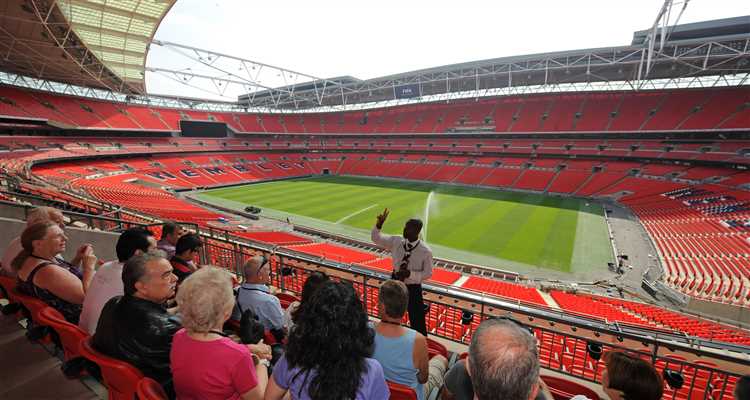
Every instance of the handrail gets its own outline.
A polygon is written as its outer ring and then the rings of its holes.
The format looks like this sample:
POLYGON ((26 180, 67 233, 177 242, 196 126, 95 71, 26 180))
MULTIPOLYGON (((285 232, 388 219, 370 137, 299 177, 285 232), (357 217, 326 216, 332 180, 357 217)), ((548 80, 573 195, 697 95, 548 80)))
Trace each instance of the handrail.
MULTIPOLYGON (((582 315, 574 315, 566 310, 554 309, 513 299, 501 299, 456 288, 426 283, 422 288, 429 295, 442 298, 450 298, 451 302, 473 304, 475 309, 499 310, 522 314, 533 319, 541 319, 553 324, 560 323, 578 329, 584 329, 623 339, 628 339, 704 355, 737 361, 736 357, 702 350, 703 348, 717 350, 723 349, 750 356, 750 347, 687 336, 681 333, 653 329, 645 327, 619 323, 609 323, 598 318, 582 315)), ((278 265, 295 268, 298 263, 310 264, 311 269, 323 268, 357 277, 365 283, 369 280, 381 282, 390 276, 355 265, 336 262, 281 247, 261 248, 248 244, 240 244, 238 253, 234 257, 241 258, 257 252, 262 252, 275 259, 278 265)), ((204 245, 204 252, 211 253, 213 244, 207 241, 204 245)), ((277 280, 277 287, 283 290, 291 290, 284 285, 284 280, 277 280)))

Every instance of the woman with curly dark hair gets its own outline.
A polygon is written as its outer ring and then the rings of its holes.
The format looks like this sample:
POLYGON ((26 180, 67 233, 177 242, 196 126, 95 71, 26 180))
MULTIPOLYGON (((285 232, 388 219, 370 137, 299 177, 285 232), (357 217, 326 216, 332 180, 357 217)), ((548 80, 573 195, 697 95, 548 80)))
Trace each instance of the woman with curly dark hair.
POLYGON ((294 400, 387 400, 390 394, 384 377, 383 369, 377 361, 370 358, 374 340, 374 333, 369 327, 366 313, 353 287, 349 284, 330 281, 323 284, 309 300, 302 303, 296 315, 295 328, 290 331, 285 354, 276 365, 265 394, 265 400, 281 400, 288 391, 294 400))

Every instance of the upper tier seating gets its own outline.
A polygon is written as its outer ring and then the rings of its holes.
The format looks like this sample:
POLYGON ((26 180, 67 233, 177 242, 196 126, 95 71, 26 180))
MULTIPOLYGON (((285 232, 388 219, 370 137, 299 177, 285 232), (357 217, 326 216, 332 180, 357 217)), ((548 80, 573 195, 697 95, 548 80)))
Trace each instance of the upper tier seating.
POLYGON ((438 103, 402 106, 384 109, 338 113, 287 115, 196 111, 191 109, 173 109, 97 101, 9 87, 0 87, 0 115, 24 118, 39 118, 74 127, 114 129, 179 130, 179 120, 222 121, 237 132, 264 133, 327 133, 331 134, 434 133, 469 130, 496 132, 574 132, 739 129, 750 127, 750 94, 743 88, 723 88, 601 93, 539 94, 488 99, 456 101, 448 104, 438 103))

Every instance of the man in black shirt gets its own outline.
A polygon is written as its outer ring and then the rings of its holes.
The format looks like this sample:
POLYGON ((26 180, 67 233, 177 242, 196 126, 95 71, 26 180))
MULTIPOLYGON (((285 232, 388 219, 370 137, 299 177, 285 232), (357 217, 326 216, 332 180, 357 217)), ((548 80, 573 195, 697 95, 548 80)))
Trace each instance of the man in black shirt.
POLYGON ((124 295, 115 297, 106 303, 102 311, 92 343, 95 349, 107 355, 127 362, 139 369, 147 376, 157 380, 169 394, 173 394, 172 379, 170 368, 170 354, 173 335, 181 328, 180 322, 168 312, 164 304, 170 298, 174 296, 177 280, 168 261, 158 252, 145 254, 132 257, 124 264, 122 275, 124 287, 124 295))

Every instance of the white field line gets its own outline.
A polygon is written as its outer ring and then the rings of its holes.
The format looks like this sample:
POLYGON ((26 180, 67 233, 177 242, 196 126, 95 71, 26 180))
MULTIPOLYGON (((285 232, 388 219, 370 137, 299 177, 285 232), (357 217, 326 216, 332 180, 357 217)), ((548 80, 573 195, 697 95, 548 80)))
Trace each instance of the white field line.
POLYGON ((336 221, 335 223, 338 224, 356 215, 366 211, 378 205, 379 204, 374 204, 370 206, 355 212, 344 217, 336 221))

